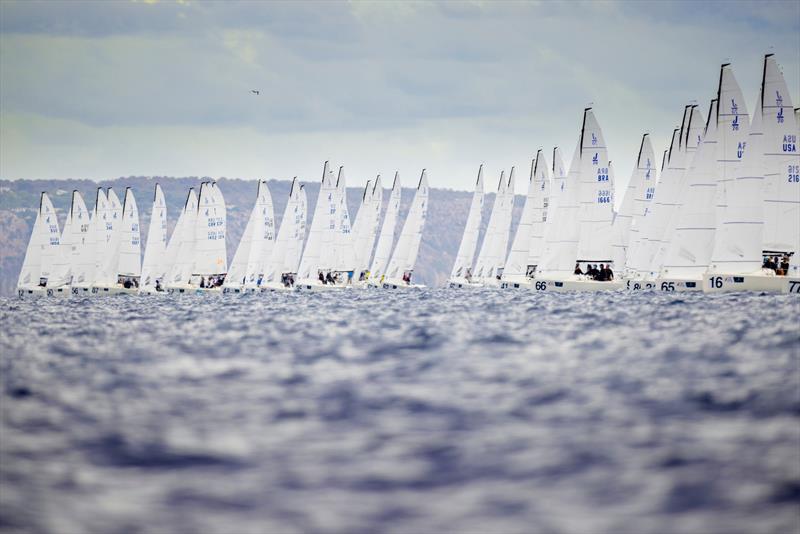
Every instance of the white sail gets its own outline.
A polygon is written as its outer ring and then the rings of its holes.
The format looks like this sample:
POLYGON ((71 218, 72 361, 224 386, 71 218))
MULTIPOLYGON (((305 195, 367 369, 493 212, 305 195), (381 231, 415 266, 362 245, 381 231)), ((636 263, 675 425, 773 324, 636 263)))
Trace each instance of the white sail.
POLYGON ((385 275, 393 245, 395 229, 401 200, 401 185, 399 176, 399 172, 396 172, 392 188, 378 239, 374 256, 370 270, 370 278, 378 280, 385 275))
POLYGON ((538 150, 536 159, 532 160, 528 191, 519 224, 507 259, 504 266, 503 279, 523 279, 532 276, 541 256, 544 225, 544 200, 547 194, 548 185, 547 166, 543 156, 543 150, 538 150))
POLYGON ((649 271, 655 275, 661 271, 667 250, 675 234, 675 230, 679 219, 679 213, 686 200, 685 196, 686 186, 688 179, 687 173, 693 162, 698 148, 701 144, 705 125, 705 121, 697 105, 691 105, 685 127, 682 132, 680 150, 683 160, 682 167, 679 171, 678 183, 673 202, 668 210, 660 209, 662 217, 660 217, 660 234, 656 236, 655 252, 650 265, 649 271))
POLYGON ((773 55, 769 54, 765 58, 761 98, 758 104, 762 107, 763 132, 762 149, 765 180, 764 189, 764 242, 764 250, 791 254, 794 258, 800 255, 800 154, 797 147, 798 123, 792 108, 792 102, 786 83, 773 55))
POLYGON ((336 210, 338 206, 335 201, 336 193, 336 188, 330 176, 329 164, 326 160, 324 166, 322 180, 307 241, 302 256, 298 273, 298 278, 302 280, 316 280, 319 270, 330 267, 331 252, 333 237, 336 226, 336 210))
POLYGON ((356 272, 360 275, 368 271, 380 220, 380 212, 383 193, 380 175, 378 175, 373 185, 368 180, 354 226, 354 235, 356 254, 356 272))
POLYGON ((713 99, 711 103, 705 129, 702 140, 686 173, 686 177, 681 193, 682 205, 677 214, 677 220, 660 269, 660 277, 698 279, 706 270, 709 263, 716 226, 714 202, 718 177, 717 150, 717 100, 713 99))
POLYGON ((654 191, 655 177, 655 171, 653 166, 654 156, 649 134, 645 133, 642 138, 636 163, 618 211, 613 221, 612 263, 618 268, 623 268, 627 262, 627 253, 631 242, 636 239, 641 221, 647 206, 654 191))
POLYGON ((720 178, 717 187, 718 219, 709 269, 709 273, 754 273, 760 271, 762 264, 763 222, 763 196, 764 176, 761 153, 761 118, 760 107, 756 108, 752 128, 755 135, 751 135, 747 107, 729 64, 722 66, 719 94, 718 118, 720 178))
POLYGON ((226 210, 224 200, 220 191, 215 182, 206 182, 201 185, 198 201, 197 213, 194 223, 194 236, 195 242, 193 254, 193 266, 191 274, 203 276, 225 274, 228 269, 225 239, 226 235, 226 210))
POLYGON ((337 204, 336 213, 337 216, 334 228, 333 249, 333 256, 330 269, 334 271, 345 272, 354 272, 356 267, 356 253, 353 238, 352 228, 347 203, 346 180, 343 166, 340 166, 336 183, 336 189, 335 200, 337 204))
POLYGON ((472 274, 471 271, 477 245, 482 215, 484 196, 483 173, 483 165, 480 165, 477 179, 467 219, 462 237, 451 274, 451 279, 471 279, 472 274))
POLYGON ((96 257, 100 252, 105 242, 105 220, 103 215, 107 210, 107 198, 101 187, 96 190, 96 198, 83 246, 78 252, 72 275, 72 287, 89 288, 94 281, 97 270, 97 261, 96 257))
POLYGON ((484 280, 492 280, 502 272, 507 249, 514 195, 513 184, 513 178, 514 168, 511 177, 507 183, 502 170, 499 184, 483 241, 480 248, 473 275, 484 280), (509 194, 509 183, 512 187, 509 194))
POLYGON ((292 182, 287 203, 283 215, 281 225, 276 238, 269 264, 265 271, 265 277, 268 282, 278 282, 283 274, 292 274, 297 272, 300 253, 304 237, 305 217, 305 193, 303 186, 299 185, 296 176, 292 182))
POLYGON ((554 147, 553 154, 553 161, 551 169, 552 175, 550 182, 549 193, 547 199, 546 214, 542 245, 542 254, 544 253, 544 249, 548 236, 553 230, 555 217, 558 210, 559 198, 561 192, 565 187, 565 180, 567 175, 559 147, 554 147))
POLYGON ((139 213, 132 189, 128 187, 125 194, 123 206, 122 218, 120 224, 120 230, 119 261, 116 275, 140 278, 141 272, 141 247, 139 213))
POLYGON ((550 218, 550 223, 545 235, 544 251, 538 272, 538 278, 563 279, 573 274, 577 256, 577 250, 579 234, 579 221, 578 217, 580 209, 579 203, 580 183, 581 141, 579 136, 579 141, 575 149, 568 173, 563 179, 557 176, 555 183, 558 191, 557 195, 555 216, 550 218))
POLYGON ((107 207, 99 220, 97 239, 96 272, 93 285, 102 286, 109 286, 117 284, 117 269, 119 261, 121 238, 122 204, 113 189, 109 187, 107 191, 107 207))
POLYGON ((405 275, 409 275, 413 272, 421 241, 422 232, 427 213, 428 197, 428 184, 426 172, 423 168, 419 184, 399 237, 398 241, 388 265, 386 272, 387 278, 399 278, 405 275))
MULTIPOLYGON (((790 265, 788 275, 794 279, 800 278, 800 242, 798 242, 794 251, 790 258, 790 265)), ((789 136, 787 133, 787 143, 794 143, 793 151, 797 151, 797 143, 800 136, 800 108, 794 109, 795 125, 795 132, 789 136)), ((800 164, 791 169, 787 180, 791 180, 797 187, 800 187, 800 164)))
MULTIPOLYGON (((651 267, 659 242, 661 234, 666 225, 663 221, 676 203, 676 199, 680 189, 680 175, 685 169, 680 147, 682 127, 673 130, 670 147, 662 159, 662 170, 657 190, 651 199, 646 211, 641 220, 641 227, 636 236, 636 241, 631 242, 631 248, 627 258, 626 269, 628 276, 634 278, 654 278, 656 273, 651 272, 651 267)), ((684 125, 688 105, 684 112, 684 125)))
POLYGON ((272 200, 265 180, 257 183, 256 200, 233 258, 223 285, 225 287, 242 287, 246 284, 256 284, 259 278, 264 272, 264 263, 263 256, 271 257, 274 240, 274 226, 272 200))
POLYGON ((587 108, 585 114, 581 148, 580 173, 579 216, 580 222, 579 241, 577 251, 577 259, 583 261, 594 261, 610 263, 613 249, 611 245, 614 197, 614 183, 609 171, 609 162, 607 149, 601 129, 592 110, 587 108))
POLYGON ((34 224, 19 277, 17 288, 22 289, 28 289, 43 286, 47 283, 59 250, 60 235, 58 222, 54 207, 47 194, 43 192, 40 197, 40 204, 34 224))
POLYGON ((47 287, 59 287, 70 284, 78 271, 83 250, 87 243, 90 230, 90 214, 80 193, 74 189, 72 196, 70 210, 62 232, 57 263, 54 267, 52 276, 47 280, 47 287))
POLYGON ((168 260, 171 260, 170 266, 167 276, 167 287, 185 286, 189 284, 194 264, 195 238, 195 223, 197 219, 198 203, 198 198, 193 188, 190 188, 184 207, 171 237, 167 250, 168 260), (173 250, 174 257, 170 258, 173 250))
POLYGON ((145 252, 143 261, 140 287, 141 291, 155 290, 156 279, 163 281, 166 274, 167 224, 167 209, 164 195, 160 185, 156 183, 154 191, 154 196, 148 232, 145 252))

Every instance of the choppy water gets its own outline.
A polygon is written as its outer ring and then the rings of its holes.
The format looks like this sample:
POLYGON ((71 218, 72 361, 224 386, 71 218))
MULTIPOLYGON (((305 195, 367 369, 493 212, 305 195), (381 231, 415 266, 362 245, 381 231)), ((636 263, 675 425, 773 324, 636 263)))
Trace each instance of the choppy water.
POLYGON ((161 298, 111 298, 69 302, 0 300, 0 485, 0 529, 39 532, 466 532, 686 533, 797 532, 800 526, 800 298, 785 296, 618 294, 573 295, 518 292, 432 290, 388 293, 161 298))

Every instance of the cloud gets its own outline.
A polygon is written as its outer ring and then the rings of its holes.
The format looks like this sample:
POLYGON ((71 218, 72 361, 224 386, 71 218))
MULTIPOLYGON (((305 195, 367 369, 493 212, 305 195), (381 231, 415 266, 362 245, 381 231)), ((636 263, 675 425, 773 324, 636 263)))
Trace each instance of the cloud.
POLYGON ((642 132, 650 132, 657 149, 664 147, 686 104, 694 98, 704 110, 716 89, 718 64, 730 57, 749 101, 755 101, 762 56, 773 44, 793 95, 797 95, 800 60, 798 45, 800 8, 796 2, 645 3, 389 2, 161 2, 150 5, 140 2, 0 2, 0 178, 44 177, 75 176, 87 162, 84 176, 105 177, 143 172, 249 176, 289 177, 328 158, 347 164, 352 176, 370 176, 379 170, 431 168, 433 185, 469 189, 478 163, 526 168, 537 148, 558 145, 569 155, 576 141, 583 107, 593 101, 621 182, 632 169, 642 132), (82 142, 63 149, 53 143, 53 132, 82 142))

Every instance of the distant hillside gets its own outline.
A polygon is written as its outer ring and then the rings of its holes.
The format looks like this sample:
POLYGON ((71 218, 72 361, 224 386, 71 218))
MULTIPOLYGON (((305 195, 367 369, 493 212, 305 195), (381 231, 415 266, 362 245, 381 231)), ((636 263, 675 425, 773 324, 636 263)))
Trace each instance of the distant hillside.
MULTIPOLYGON (((200 182, 210 178, 190 177, 179 178, 163 177, 127 177, 98 183, 87 180, 24 180, 14 181, 0 180, 0 295, 13 295, 38 206, 39 195, 43 190, 48 192, 59 216, 59 224, 63 225, 73 189, 79 190, 90 209, 93 203, 97 186, 112 187, 120 194, 129 186, 133 189, 140 212, 143 248, 146 244, 154 185, 159 182, 164 190, 168 207, 168 221, 170 234, 190 186, 199 187, 200 182)), ((415 273, 415 281, 432 286, 440 286, 446 282, 456 254, 471 200, 471 193, 431 188, 428 215, 415 273)), ((254 201, 256 182, 247 180, 222 178, 217 181, 226 201, 228 221, 227 246, 229 261, 234 254, 254 201)), ((280 223, 288 197, 290 182, 272 180, 268 182, 275 209, 276 224, 280 223)), ((348 188, 347 193, 350 216, 355 218, 363 192, 363 186, 348 188)), ((404 188, 402 192, 401 216, 396 235, 398 235, 414 194, 414 188, 404 188)), ((309 201, 309 213, 313 214, 319 187, 319 182, 305 183, 309 201)), ((517 195, 512 228, 513 233, 519 218, 524 198, 517 195)), ((494 198, 492 193, 485 203, 482 233, 485 227, 494 198)), ((389 190, 384 188, 384 202, 388 199, 389 190)), ((417 180, 406 177, 405 182, 409 185, 417 180)))

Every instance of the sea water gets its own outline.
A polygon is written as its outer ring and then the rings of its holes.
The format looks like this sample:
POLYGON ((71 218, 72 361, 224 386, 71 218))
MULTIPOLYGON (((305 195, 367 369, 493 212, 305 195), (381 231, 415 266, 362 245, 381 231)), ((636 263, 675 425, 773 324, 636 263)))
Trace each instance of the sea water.
POLYGON ((526 291, 378 290, 241 296, 117 297, 78 300, 0 301, 0 530, 61 533, 156 532, 260 533, 267 532, 523 532, 628 533, 797 532, 800 525, 800 299, 790 296, 633 293, 541 294, 526 291))

